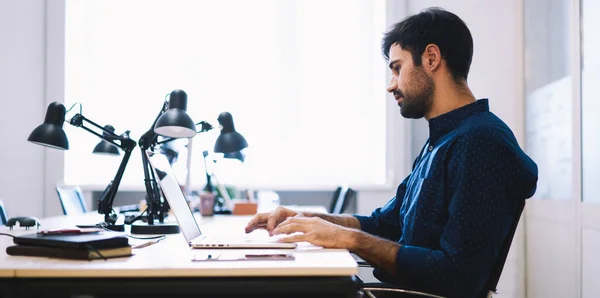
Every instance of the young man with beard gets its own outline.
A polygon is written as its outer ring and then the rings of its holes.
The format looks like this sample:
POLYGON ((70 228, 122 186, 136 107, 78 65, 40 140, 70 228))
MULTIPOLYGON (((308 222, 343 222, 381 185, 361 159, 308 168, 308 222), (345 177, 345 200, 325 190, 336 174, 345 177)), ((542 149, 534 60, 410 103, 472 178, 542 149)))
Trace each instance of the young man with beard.
POLYGON ((424 117, 429 123, 429 138, 414 163, 411 174, 399 185, 395 196, 384 206, 373 211, 370 216, 299 213, 281 207, 271 213, 258 214, 247 224, 246 233, 260 228, 268 230, 270 234, 287 234, 301 232, 281 239, 287 242, 305 241, 328 248, 343 248, 355 253, 376 267, 379 277, 410 288, 452 297, 486 297, 485 283, 511 225, 517 216, 517 205, 534 194, 537 181, 537 166, 521 149, 508 126, 490 111, 487 99, 476 100, 466 83, 473 53, 473 41, 469 30, 463 21, 454 14, 438 8, 430 8, 408 18, 397 24, 383 37, 382 50, 393 76, 387 90, 394 95, 403 117, 416 119, 424 117))

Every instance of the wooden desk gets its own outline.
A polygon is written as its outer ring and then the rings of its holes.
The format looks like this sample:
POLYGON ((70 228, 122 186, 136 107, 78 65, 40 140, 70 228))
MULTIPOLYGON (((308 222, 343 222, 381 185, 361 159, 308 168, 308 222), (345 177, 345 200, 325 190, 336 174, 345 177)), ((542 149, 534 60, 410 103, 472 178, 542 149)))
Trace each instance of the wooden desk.
POLYGON ((7 239, 1 239, 3 238, 7 238, 3 236, 0 236, 0 244, 2 248, 2 252, 0 254, 0 278, 13 277, 15 276, 15 270, 12 265, 11 262, 11 258, 7 255, 6 254, 4 250, 6 246, 5 244, 4 246, 4 242, 13 243, 9 241, 1 241, 4 240, 9 240, 7 239))
MULTIPOLYGON (((135 256, 108 260, 82 261, 32 257, 15 257, 6 255, 5 248, 13 243, 9 237, 0 237, 0 282, 13 289, 21 295, 34 296, 51 292, 59 294, 75 295, 88 294, 95 296, 99 294, 114 295, 126 292, 157 296, 172 293, 195 295, 201 293, 210 293, 222 296, 244 294, 244 296, 255 294, 261 297, 278 296, 289 291, 307 297, 330 296, 352 297, 355 290, 354 276, 357 272, 357 264, 346 250, 323 249, 303 242, 295 250, 249 250, 254 253, 293 253, 296 260, 284 261, 231 261, 191 262, 193 255, 200 253, 222 254, 227 253, 248 253, 248 250, 190 250, 182 234, 170 236, 156 244, 135 251, 135 256)), ((203 218, 199 226, 204 234, 243 234, 243 228, 250 217, 216 216, 203 218)), ((95 214, 91 214, 81 217, 58 217, 41 220, 42 228, 47 229, 70 226, 83 221, 100 220, 102 216, 95 214)), ((23 234, 33 232, 16 229, 12 234, 23 234)), ((9 232, 7 228, 3 228, 1 232, 9 232)), ((140 239, 130 241, 139 243, 140 239)))

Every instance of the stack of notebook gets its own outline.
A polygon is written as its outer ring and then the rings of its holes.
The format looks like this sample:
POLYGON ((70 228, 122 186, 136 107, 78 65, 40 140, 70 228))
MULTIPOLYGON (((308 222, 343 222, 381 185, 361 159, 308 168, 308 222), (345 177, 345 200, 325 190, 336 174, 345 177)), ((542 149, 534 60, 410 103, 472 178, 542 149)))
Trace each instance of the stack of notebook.
POLYGON ((122 235, 116 235, 107 231, 106 233, 81 234, 73 235, 44 235, 39 233, 14 237, 14 242, 16 245, 7 247, 6 251, 8 255, 21 256, 36 256, 86 260, 111 258, 128 256, 132 256, 132 248, 129 244, 127 237, 122 235))

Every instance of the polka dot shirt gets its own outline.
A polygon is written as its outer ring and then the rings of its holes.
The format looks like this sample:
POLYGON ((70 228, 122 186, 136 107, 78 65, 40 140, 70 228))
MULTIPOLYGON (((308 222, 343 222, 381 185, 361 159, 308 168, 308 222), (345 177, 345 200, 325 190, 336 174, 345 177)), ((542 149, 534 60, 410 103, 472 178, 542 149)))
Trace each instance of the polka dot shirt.
MULTIPOLYGON (((354 215, 360 222, 363 231, 397 242, 401 245, 396 258, 395 282, 406 286, 452 297, 476 297, 482 293, 486 281, 512 223, 516 217, 518 203, 534 195, 537 179, 537 166, 521 149, 509 127, 490 111, 487 98, 475 102, 429 120, 430 137, 414 163, 412 172, 399 186, 395 197, 384 206, 375 210, 370 216, 354 215)), ((383 276, 387 273, 379 271, 383 276)))

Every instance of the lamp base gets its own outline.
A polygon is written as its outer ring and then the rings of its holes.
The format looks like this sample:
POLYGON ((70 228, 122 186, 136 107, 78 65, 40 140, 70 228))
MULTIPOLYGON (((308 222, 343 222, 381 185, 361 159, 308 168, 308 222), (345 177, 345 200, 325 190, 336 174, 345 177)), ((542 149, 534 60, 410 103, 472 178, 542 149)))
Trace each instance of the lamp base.
POLYGON ((179 225, 176 223, 163 223, 157 222, 153 224, 141 223, 135 223, 131 225, 131 234, 144 234, 146 235, 151 234, 178 234, 180 231, 179 225))
POLYGON ((119 232, 124 232, 125 230, 125 226, 122 224, 106 224, 102 223, 99 225, 101 225, 106 229, 108 229, 112 231, 119 232))

